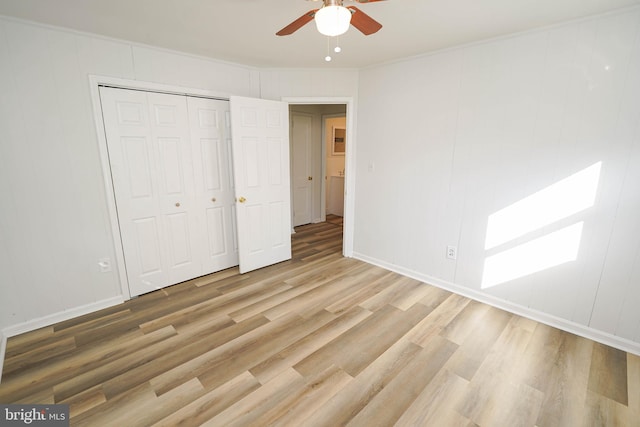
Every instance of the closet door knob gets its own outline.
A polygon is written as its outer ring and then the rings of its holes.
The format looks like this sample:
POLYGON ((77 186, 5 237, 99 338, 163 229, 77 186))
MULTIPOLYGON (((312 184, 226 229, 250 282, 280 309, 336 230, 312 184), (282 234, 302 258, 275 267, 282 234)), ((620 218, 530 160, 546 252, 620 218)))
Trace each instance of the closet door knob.
POLYGON ((313 179, 313 177, 312 176, 308 176, 308 181, 312 181, 313 179))
POLYGON ((211 199, 212 202, 216 202, 216 198, 215 197, 211 199))
POLYGON ((247 200, 243 197, 241 197, 237 200, 241 203, 243 203, 247 200))
POLYGON ((180 207, 180 203, 178 202, 176 203, 175 204, 176 207, 180 207))

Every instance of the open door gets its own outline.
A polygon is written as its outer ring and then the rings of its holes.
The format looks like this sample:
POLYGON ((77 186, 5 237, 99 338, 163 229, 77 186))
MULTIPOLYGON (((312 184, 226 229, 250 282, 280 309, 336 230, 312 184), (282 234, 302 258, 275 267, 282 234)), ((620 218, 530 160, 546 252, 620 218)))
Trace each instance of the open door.
POLYGON ((241 97, 230 97, 233 162, 236 196, 236 211, 239 248, 239 266, 242 273, 280 262, 291 258, 291 229, 288 103, 241 97))

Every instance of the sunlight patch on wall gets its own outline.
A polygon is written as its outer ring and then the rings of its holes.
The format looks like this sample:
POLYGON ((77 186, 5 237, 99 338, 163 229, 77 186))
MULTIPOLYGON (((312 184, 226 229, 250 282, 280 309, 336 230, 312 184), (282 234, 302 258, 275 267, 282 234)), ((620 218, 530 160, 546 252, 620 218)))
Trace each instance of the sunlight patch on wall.
MULTIPOLYGON (((598 162, 515 203, 490 215, 488 220, 485 251, 513 241, 518 238, 586 210, 594 205, 599 181, 602 162, 598 162)), ((502 250, 485 258, 481 288, 487 288, 562 264, 576 260, 578 254, 584 221, 581 221, 507 249, 502 250)))
POLYGON ((485 259, 484 269, 481 287, 484 289, 565 263, 576 260, 582 235, 583 221, 570 226, 489 257, 485 259))
POLYGON ((489 249, 512 240, 527 233, 538 229, 579 212, 593 206, 600 174, 601 161, 582 170, 489 216, 485 244, 485 249, 489 249))

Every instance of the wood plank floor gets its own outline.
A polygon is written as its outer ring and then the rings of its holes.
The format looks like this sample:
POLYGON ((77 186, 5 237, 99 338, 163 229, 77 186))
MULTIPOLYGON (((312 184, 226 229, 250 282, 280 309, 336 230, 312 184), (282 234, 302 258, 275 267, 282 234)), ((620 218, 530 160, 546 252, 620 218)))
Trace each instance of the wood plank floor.
POLYGON ((0 403, 69 403, 72 426, 260 426, 264 425, 301 426, 640 426, 640 358, 352 259, 341 257, 342 232, 340 219, 330 218, 330 222, 299 227, 293 238, 293 260, 243 275, 231 269, 157 291, 108 309, 9 339, 0 392, 0 403))

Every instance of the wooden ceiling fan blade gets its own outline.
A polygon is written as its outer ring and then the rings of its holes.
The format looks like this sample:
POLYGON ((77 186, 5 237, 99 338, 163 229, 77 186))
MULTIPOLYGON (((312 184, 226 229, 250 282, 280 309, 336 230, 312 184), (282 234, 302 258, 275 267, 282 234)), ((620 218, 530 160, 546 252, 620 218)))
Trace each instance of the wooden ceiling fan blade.
POLYGON ((351 24, 357 29, 366 35, 370 35, 376 32, 382 28, 382 24, 381 24, 363 12, 355 6, 348 6, 348 9, 352 10, 351 24))
POLYGON ((309 22, 313 19, 318 9, 314 9, 306 13, 294 21, 277 32, 276 35, 281 36, 289 35, 293 33, 309 22))

